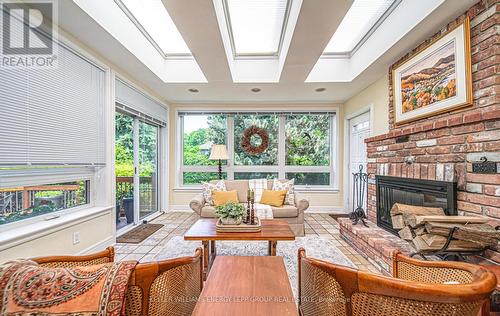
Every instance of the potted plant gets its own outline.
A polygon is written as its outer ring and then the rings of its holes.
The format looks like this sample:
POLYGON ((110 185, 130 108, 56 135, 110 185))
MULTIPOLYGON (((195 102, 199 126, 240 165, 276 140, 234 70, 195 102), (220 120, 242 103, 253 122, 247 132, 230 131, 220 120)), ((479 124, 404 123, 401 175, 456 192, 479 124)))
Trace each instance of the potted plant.
POLYGON ((242 223, 243 216, 246 212, 245 207, 241 204, 234 202, 229 202, 225 204, 220 205, 215 208, 215 213, 221 220, 222 224, 229 225, 238 225, 242 223))

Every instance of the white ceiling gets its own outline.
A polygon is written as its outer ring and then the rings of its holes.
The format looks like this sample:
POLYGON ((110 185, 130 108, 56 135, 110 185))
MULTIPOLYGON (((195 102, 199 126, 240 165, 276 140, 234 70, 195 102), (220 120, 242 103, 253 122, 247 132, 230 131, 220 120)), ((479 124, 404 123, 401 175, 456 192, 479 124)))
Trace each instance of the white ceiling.
POLYGON ((296 11, 291 11, 284 43, 287 47, 279 57, 271 60, 235 61, 228 48, 217 11, 221 0, 163 0, 164 5, 185 41, 193 56, 165 60, 141 34, 125 23, 125 19, 114 11, 115 2, 111 0, 59 0, 59 21, 60 27, 125 71, 133 78, 172 103, 322 103, 343 102, 385 74, 390 65, 418 44, 443 27, 477 1, 475 0, 403 0, 399 5, 352 56, 341 58, 322 57, 323 51, 351 5, 352 0, 292 0, 296 11), (314 92, 317 87, 327 88, 322 92, 314 92), (262 89, 259 93, 251 92, 254 87, 262 89), (189 92, 193 87, 198 93, 189 92))

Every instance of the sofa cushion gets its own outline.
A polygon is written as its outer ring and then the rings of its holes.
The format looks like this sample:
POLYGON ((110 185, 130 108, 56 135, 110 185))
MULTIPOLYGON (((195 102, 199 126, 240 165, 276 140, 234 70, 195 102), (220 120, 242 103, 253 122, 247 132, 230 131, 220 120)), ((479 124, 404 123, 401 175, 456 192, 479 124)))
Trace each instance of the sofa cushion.
POLYGON ((287 190, 276 191, 272 190, 264 190, 262 196, 260 203, 270 205, 270 206, 281 207, 283 206, 287 190))
POLYGON ((219 180, 215 182, 202 182, 202 190, 203 196, 205 200, 208 205, 213 205, 212 193, 215 191, 226 191, 226 188, 224 180, 219 180))
POLYGON ((218 206, 223 205, 227 203, 232 202, 238 203, 238 198, 237 191, 235 190, 231 190, 229 191, 214 191, 212 195, 212 198, 215 206, 218 206))
POLYGON ((284 204, 291 205, 295 205, 295 198, 294 179, 288 180, 282 180, 274 179, 273 184, 272 190, 280 191, 281 190, 286 190, 286 197, 284 201, 284 204))
POLYGON ((226 190, 230 191, 231 190, 236 190, 238 195, 238 201, 241 203, 246 202, 247 198, 247 192, 249 188, 248 181, 249 180, 224 180, 225 184, 226 190))
POLYGON ((281 207, 272 207, 273 214, 274 218, 284 218, 297 217, 298 215, 298 211, 296 207, 291 205, 284 205, 281 207))

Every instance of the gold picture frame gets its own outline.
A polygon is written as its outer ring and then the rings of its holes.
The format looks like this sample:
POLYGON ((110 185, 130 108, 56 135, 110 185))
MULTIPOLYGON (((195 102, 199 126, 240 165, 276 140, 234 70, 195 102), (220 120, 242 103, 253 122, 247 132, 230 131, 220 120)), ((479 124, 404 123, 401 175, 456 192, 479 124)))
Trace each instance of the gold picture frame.
POLYGON ((472 82, 471 48, 470 39, 470 21, 467 17, 463 22, 457 25, 423 47, 417 52, 404 60, 392 69, 393 103, 395 125, 400 125, 473 105, 472 82))

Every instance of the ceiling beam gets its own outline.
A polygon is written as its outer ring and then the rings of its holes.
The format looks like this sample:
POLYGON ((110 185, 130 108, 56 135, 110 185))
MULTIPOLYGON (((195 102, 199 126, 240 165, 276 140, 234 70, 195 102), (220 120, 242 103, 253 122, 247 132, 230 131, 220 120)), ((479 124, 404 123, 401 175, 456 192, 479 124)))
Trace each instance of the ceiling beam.
POLYGON ((328 43, 352 4, 353 0, 303 0, 298 19, 291 42, 280 79, 280 82, 304 82, 323 52, 328 43))
POLYGON ((212 83, 221 82, 232 82, 232 79, 223 43, 219 29, 216 15, 212 1, 208 0, 162 0, 173 21, 174 22, 208 81, 212 83))

